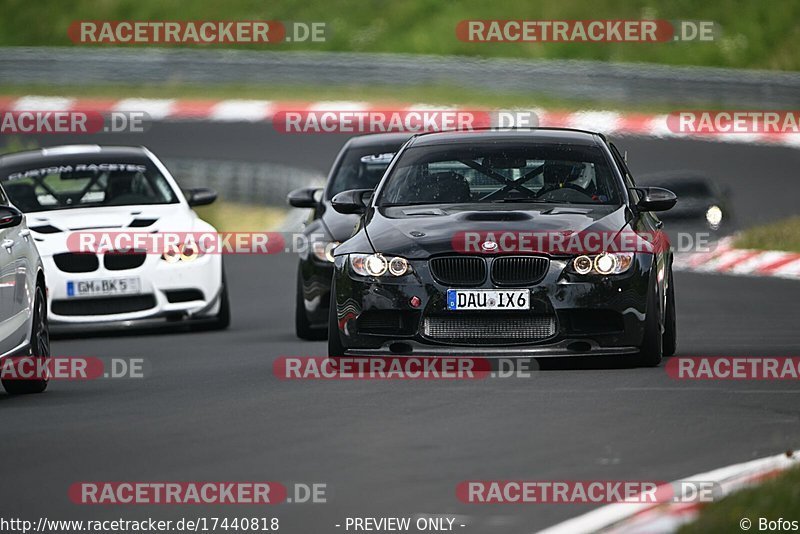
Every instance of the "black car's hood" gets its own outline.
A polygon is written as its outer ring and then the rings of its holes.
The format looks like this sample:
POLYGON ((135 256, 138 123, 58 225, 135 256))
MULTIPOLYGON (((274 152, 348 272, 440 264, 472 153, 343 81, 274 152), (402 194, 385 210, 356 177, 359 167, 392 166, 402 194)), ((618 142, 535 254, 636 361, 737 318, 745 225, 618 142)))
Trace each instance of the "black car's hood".
POLYGON ((376 251, 413 258, 424 258, 431 255, 453 251, 453 239, 459 232, 518 231, 553 232, 571 231, 575 232, 590 231, 618 232, 626 226, 626 206, 558 204, 526 205, 487 205, 463 204, 459 205, 432 205, 378 208, 371 215, 366 227, 367 235, 376 251))

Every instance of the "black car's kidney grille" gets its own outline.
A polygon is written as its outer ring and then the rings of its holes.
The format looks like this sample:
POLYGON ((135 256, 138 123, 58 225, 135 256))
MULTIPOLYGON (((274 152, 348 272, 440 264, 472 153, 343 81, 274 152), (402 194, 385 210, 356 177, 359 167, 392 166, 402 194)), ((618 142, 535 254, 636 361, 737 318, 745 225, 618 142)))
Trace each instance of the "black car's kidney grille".
POLYGON ((112 252, 104 254, 104 265, 107 270, 124 270, 138 268, 145 262, 147 255, 145 252, 137 252, 115 253, 112 252))
POLYGON ((493 260, 491 274, 493 282, 499 285, 529 285, 537 283, 543 279, 547 272, 549 267, 549 259, 543 257, 525 256, 517 256, 513 257, 500 257, 493 260))
POLYGON ((556 321, 554 315, 538 314, 502 313, 468 313, 464 312, 451 315, 433 316, 425 317, 423 321, 423 334, 428 338, 446 341, 457 342, 461 341, 470 344, 493 344, 505 342, 509 343, 541 340, 554 336, 556 332, 556 321))
POLYGON ((71 299, 53 300, 52 305, 52 312, 57 315, 70 316, 99 315, 107 315, 147 310, 156 306, 156 301, 154 295, 133 295, 129 296, 71 299))
POLYGON ((97 255, 88 253, 60 253, 54 255, 53 259, 58 269, 63 272, 72 273, 77 273, 92 272, 98 269, 99 263, 97 255))
POLYGON ((429 263, 431 272, 436 280, 444 284, 461 285, 477 285, 482 283, 486 278, 486 263, 483 258, 469 257, 445 257, 431 259, 429 263))

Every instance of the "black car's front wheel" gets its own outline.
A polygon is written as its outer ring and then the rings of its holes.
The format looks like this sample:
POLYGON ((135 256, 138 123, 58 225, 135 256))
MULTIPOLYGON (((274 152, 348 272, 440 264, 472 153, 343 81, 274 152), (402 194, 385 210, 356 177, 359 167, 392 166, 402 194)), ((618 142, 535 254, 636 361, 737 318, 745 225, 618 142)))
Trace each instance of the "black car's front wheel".
POLYGON ((332 358, 344 356, 344 348, 339 333, 336 299, 335 279, 331 286, 331 294, 328 325, 328 356, 332 358))
POLYGON ((654 288, 653 294, 649 296, 647 303, 645 322, 645 330, 643 340, 639 352, 635 356, 635 364, 639 366, 650 367, 658 366, 661 362, 664 354, 663 337, 661 327, 661 321, 658 291, 654 288))
POLYGON ((302 277, 302 268, 299 264, 297 275, 296 299, 295 310, 295 326, 296 336, 301 339, 311 341, 324 340, 327 335, 327 328, 323 328, 313 327, 308 318, 305 308, 302 277))
POLYGON ((670 268, 668 279, 668 284, 666 304, 666 310, 664 323, 663 346, 663 355, 668 357, 675 354, 677 346, 676 315, 674 286, 672 269, 670 268))
POLYGON ((37 363, 44 363, 44 365, 37 365, 36 378, 20 379, 2 379, 2 385, 9 394, 23 394, 42 393, 48 386, 47 361, 50 356, 50 344, 49 329, 47 317, 47 301, 45 296, 44 289, 41 285, 37 285, 35 293, 32 327, 30 342, 30 355, 37 363))

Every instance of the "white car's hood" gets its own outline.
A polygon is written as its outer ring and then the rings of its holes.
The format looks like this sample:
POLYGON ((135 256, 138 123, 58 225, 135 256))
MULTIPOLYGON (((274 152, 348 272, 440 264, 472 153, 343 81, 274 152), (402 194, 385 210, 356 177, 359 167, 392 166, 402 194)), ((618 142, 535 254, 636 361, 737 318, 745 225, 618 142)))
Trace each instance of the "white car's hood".
POLYGON ((31 229, 41 255, 48 256, 68 250, 67 239, 70 233, 77 231, 140 232, 181 232, 214 230, 209 225, 197 217, 193 211, 183 204, 169 204, 165 205, 146 205, 78 208, 27 213, 27 225, 31 229))

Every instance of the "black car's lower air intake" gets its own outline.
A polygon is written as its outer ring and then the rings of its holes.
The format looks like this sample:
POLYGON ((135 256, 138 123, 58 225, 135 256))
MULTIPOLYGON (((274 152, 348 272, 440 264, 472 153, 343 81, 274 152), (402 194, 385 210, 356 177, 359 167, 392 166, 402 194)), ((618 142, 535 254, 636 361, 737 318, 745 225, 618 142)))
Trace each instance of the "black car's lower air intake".
POLYGON ((491 344, 501 342, 511 343, 542 340, 553 336, 556 332, 556 321, 553 315, 513 313, 483 313, 477 312, 425 317, 423 323, 423 333, 426 337, 438 340, 471 344, 491 344))

